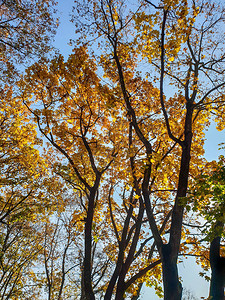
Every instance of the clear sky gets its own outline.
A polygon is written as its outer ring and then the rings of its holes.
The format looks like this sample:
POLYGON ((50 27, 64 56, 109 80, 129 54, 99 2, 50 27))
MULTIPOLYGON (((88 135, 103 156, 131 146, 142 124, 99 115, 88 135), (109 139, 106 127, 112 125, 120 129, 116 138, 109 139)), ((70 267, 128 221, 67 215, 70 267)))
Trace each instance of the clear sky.
MULTIPOLYGON (((72 47, 68 45, 70 39, 74 37, 74 26, 71 24, 69 15, 72 10, 73 0, 58 0, 59 5, 58 6, 59 10, 60 24, 56 35, 54 44, 56 48, 58 48, 63 55, 67 56, 72 51, 72 47)), ((179 273, 182 278, 183 282, 183 286, 193 292, 197 299, 208 296, 209 284, 202 278, 198 274, 200 268, 196 264, 194 258, 189 258, 179 265, 179 273)), ((224 150, 218 150, 218 144, 225 141, 225 131, 219 132, 216 129, 214 124, 206 131, 205 154, 206 159, 211 160, 217 160, 218 156, 222 154, 225 155, 224 150)), ((142 300, 158 300, 159 298, 155 296, 154 289, 144 288, 143 291, 142 300)))

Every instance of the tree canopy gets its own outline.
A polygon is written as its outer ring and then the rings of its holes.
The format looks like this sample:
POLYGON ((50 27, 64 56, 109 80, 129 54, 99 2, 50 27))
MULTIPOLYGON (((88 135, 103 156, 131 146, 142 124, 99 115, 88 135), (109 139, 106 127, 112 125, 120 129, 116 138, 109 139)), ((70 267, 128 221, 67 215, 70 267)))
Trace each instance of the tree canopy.
POLYGON ((215 266, 216 242, 219 237, 219 259, 223 259, 224 201, 223 162, 207 162, 204 156, 205 131, 213 120, 217 123, 217 130, 223 130, 225 109, 224 92, 225 81, 224 30, 225 11, 221 3, 204 1, 168 0, 154 2, 146 0, 136 2, 111 0, 74 1, 72 19, 76 32, 72 38, 73 50, 67 59, 57 52, 53 55, 44 55, 49 48, 51 35, 57 25, 52 10, 54 2, 44 1, 2 1, 2 21, 2 75, 15 80, 5 80, 1 93, 0 140, 2 168, 0 172, 1 196, 0 216, 1 232, 0 281, 1 299, 24 299, 33 298, 94 300, 99 299, 138 299, 143 285, 154 286, 157 294, 167 300, 181 300, 183 288, 178 270, 178 263, 186 256, 195 256, 205 271, 211 267, 212 271, 210 295, 213 295, 215 278, 221 278, 223 290, 224 278, 215 266), (16 80, 12 76, 16 64, 36 55, 37 59, 16 80), (17 54, 16 61, 7 56, 17 54))
POLYGON ((4 82, 15 79, 16 72, 18 64, 24 63, 24 62, 33 57, 37 57, 46 53, 50 48, 50 42, 57 26, 56 19, 54 16, 55 10, 54 8, 56 4, 54 0, 27 1, 23 0, 1 0, 0 5, 0 57, 1 75, 0 80, 4 82))

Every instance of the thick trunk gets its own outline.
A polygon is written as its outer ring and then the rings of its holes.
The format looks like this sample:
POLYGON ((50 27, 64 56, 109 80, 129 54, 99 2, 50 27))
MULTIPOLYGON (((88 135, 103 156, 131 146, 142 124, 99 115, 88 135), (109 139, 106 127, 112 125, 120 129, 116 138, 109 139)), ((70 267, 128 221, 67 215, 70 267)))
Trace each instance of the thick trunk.
POLYGON ((187 190, 188 186, 188 181, 191 155, 192 133, 192 117, 193 111, 191 103, 187 103, 187 107, 185 125, 185 138, 182 144, 182 153, 178 185, 177 193, 173 210, 172 215, 171 225, 170 232, 170 239, 168 244, 162 246, 162 253, 161 251, 162 259, 163 276, 164 290, 164 300, 180 300, 182 296, 182 286, 179 280, 178 274, 177 261, 180 248, 181 235, 182 231, 182 225, 184 209, 184 205, 182 202, 183 198, 186 197, 187 190))
POLYGON ((85 253, 83 267, 83 280, 84 292, 82 296, 82 300, 95 300, 95 298, 92 285, 92 236, 92 230, 94 211, 94 203, 96 194, 100 179, 96 180, 95 184, 90 193, 87 214, 85 226, 85 253))
POLYGON ((191 142, 189 142, 185 148, 183 148, 179 178, 177 196, 175 200, 175 204, 173 209, 171 225, 170 234, 170 239, 168 244, 162 245, 161 253, 162 259, 163 278, 164 290, 164 300, 180 300, 182 296, 182 286, 179 280, 177 262, 179 251, 181 238, 182 226, 183 215, 184 209, 182 202, 182 198, 186 196, 187 189, 188 183, 189 167, 190 161, 190 146, 191 142))
MULTIPOLYGON (((170 122, 170 117, 168 114, 165 103, 163 90, 164 86, 164 79, 165 71, 164 73, 165 61, 165 50, 164 46, 166 30, 166 22, 168 14, 168 10, 164 10, 161 35, 161 64, 160 87, 160 102, 166 125, 168 134, 171 139, 182 147, 182 153, 180 167, 178 184, 176 197, 173 209, 170 231, 170 238, 168 244, 163 244, 154 232, 155 230, 153 226, 151 227, 162 261, 164 292, 164 300, 180 300, 182 296, 182 286, 179 281, 177 264, 177 260, 180 248, 184 208, 184 204, 182 202, 183 198, 186 197, 187 190, 191 155, 192 133, 193 104, 197 93, 196 89, 194 90, 190 100, 188 91, 189 85, 189 78, 186 84, 185 92, 186 102, 186 115, 184 129, 184 141, 174 135, 171 129, 170 122)), ((198 77, 198 72, 196 71, 194 76, 198 77)), ((148 209, 147 204, 146 207, 148 209)))
POLYGON ((176 260, 177 255, 173 255, 171 252, 171 248, 169 244, 165 245, 163 245, 162 251, 163 259, 162 264, 163 270, 163 274, 164 294, 164 300, 181 300, 182 294, 182 286, 179 280, 178 273, 177 262, 177 258, 176 260))
MULTIPOLYGON (((224 280, 222 276, 220 268, 220 264, 218 264, 218 267, 213 270, 212 271, 211 281, 210 286, 210 294, 211 300, 224 300, 224 280)), ((225 265, 223 266, 224 268, 225 266, 225 265)), ((221 267, 222 269, 222 266, 221 267)))
POLYGON ((168 262, 168 263, 164 265, 163 275, 164 283, 164 300, 181 300, 182 296, 182 286, 179 280, 178 275, 177 264, 172 262, 168 262))
POLYGON ((117 288, 115 300, 122 300, 126 298, 124 298, 125 296, 125 282, 120 281, 119 283, 119 287, 118 285, 117 288))
POLYGON ((224 294, 225 274, 225 259, 224 257, 220 257, 220 237, 215 237, 211 243, 210 248, 210 262, 212 273, 211 277, 210 290, 210 294, 211 300, 224 300, 224 294))

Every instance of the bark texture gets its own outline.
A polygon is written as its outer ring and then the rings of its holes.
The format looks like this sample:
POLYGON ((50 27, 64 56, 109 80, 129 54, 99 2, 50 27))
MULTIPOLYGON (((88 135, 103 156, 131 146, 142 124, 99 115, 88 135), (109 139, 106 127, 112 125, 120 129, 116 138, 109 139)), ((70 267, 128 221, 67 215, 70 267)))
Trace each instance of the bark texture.
POLYGON ((221 257, 220 254, 220 242, 221 238, 219 237, 215 237, 211 243, 210 248, 210 262, 212 273, 211 277, 210 290, 210 299, 213 300, 223 300, 225 299, 224 295, 225 275, 225 257, 221 257))

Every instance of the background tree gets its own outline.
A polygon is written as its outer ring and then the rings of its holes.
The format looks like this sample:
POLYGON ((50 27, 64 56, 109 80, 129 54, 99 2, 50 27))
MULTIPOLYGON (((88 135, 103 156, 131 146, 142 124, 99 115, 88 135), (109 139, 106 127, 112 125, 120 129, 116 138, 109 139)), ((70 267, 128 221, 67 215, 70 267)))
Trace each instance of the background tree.
POLYGON ((16 65, 23 63, 32 57, 43 55, 50 49, 50 41, 55 31, 57 24, 54 18, 55 8, 55 1, 51 0, 32 1, 18 0, 0 0, 0 53, 1 81, 10 80, 15 79, 16 71, 16 65))
POLYGON ((203 232, 206 240, 210 241, 210 254, 209 254, 211 270, 210 297, 213 299, 224 299, 225 274, 225 270, 224 247, 220 244, 224 237, 224 213, 225 209, 224 206, 225 200, 224 196, 225 186, 225 177, 224 158, 222 155, 217 164, 215 164, 209 169, 204 170, 202 174, 194 183, 193 195, 194 199, 194 209, 207 221, 203 232))
POLYGON ((26 108, 19 99, 15 98, 11 89, 7 86, 1 92, 0 115, 0 160, 1 164, 0 177, 0 259, 1 266, 0 271, 0 280, 1 299, 15 299, 19 297, 34 297, 33 286, 31 285, 32 267, 37 261, 38 255, 41 250, 41 243, 43 238, 40 232, 41 223, 46 221, 45 216, 46 212, 53 213, 56 203, 59 207, 62 200, 66 203, 63 191, 63 187, 57 177, 50 173, 46 161, 41 157, 37 148, 40 144, 34 125, 31 120, 26 108))
POLYGON ((72 297, 78 297, 80 291, 79 278, 79 260, 80 250, 78 246, 80 240, 79 236, 75 233, 76 228, 73 217, 73 204, 71 203, 66 204, 65 200, 63 211, 60 209, 56 210, 46 221, 46 222, 42 227, 42 233, 43 237, 42 242, 42 248, 38 260, 39 267, 36 265, 36 270, 37 274, 40 273, 40 265, 42 265, 44 270, 43 274, 39 275, 36 279, 37 291, 42 285, 43 289, 43 292, 49 300, 52 299, 69 299, 72 297))

